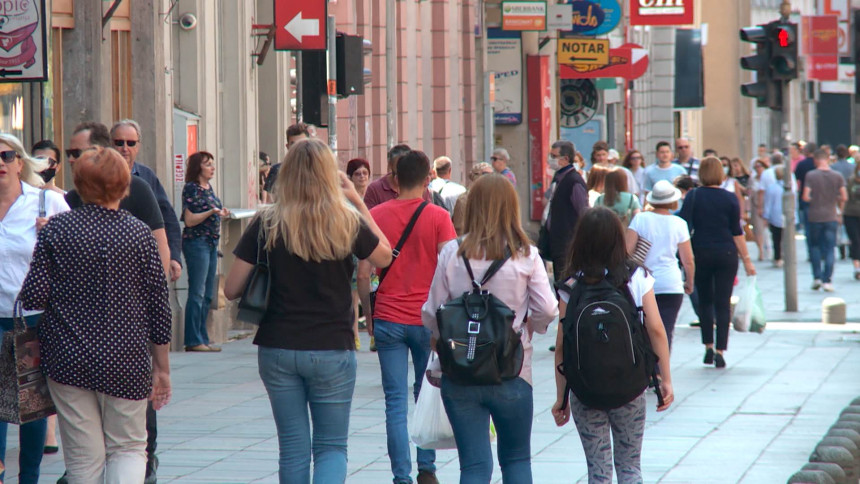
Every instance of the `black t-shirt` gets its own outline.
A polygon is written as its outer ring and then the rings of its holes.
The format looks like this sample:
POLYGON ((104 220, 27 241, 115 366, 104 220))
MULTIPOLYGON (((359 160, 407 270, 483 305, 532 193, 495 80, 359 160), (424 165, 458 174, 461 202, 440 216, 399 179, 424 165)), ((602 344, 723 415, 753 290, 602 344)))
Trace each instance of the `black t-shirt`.
MULTIPOLYGON (((164 221, 158 203, 152 190, 146 182, 136 176, 131 176, 129 191, 129 195, 122 199, 120 203, 119 208, 126 210, 133 216, 146 224, 152 231, 165 228, 164 221)), ((72 209, 83 206, 84 204, 79 194, 73 189, 64 196, 67 203, 72 209)))
MULTIPOLYGON (((354 350, 353 317, 351 290, 351 281, 354 268, 353 256, 349 256, 343 259, 318 262, 305 261, 288 251, 282 241, 268 254, 271 277, 269 306, 254 340, 255 345, 296 350, 354 350)), ((251 264, 256 264, 258 248, 259 217, 244 232, 234 252, 237 258, 251 264)), ((378 245, 379 239, 363 221, 353 244, 353 254, 360 259, 366 259, 378 245)))

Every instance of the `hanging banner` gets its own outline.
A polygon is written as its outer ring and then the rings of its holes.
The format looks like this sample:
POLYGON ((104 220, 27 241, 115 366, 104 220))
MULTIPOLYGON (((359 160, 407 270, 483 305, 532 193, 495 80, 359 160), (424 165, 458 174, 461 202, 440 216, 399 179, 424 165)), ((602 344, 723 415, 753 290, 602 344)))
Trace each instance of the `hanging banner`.
POLYGON ((488 29, 487 52, 488 70, 495 73, 495 89, 494 118, 496 124, 509 125, 522 123, 522 86, 523 82, 522 63, 522 41, 520 32, 508 32, 497 29, 488 29))
POLYGON ((694 23, 693 6, 695 0, 630 0, 630 25, 651 25, 660 26, 689 25, 694 23))
POLYGON ((47 80, 46 21, 45 0, 0 1, 0 82, 38 82, 47 80))
POLYGON ((571 26, 570 30, 574 33, 580 35, 600 35, 608 33, 614 29, 620 21, 622 10, 617 0, 575 0, 571 3, 572 9, 571 26))

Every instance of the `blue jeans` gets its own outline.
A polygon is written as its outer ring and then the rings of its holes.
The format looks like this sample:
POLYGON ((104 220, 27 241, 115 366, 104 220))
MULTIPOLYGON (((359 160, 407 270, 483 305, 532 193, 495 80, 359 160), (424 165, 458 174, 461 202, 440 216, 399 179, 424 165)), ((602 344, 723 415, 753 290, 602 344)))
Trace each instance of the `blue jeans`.
POLYGON ((205 237, 191 239, 184 239, 182 248, 186 261, 188 280, 188 297, 185 310, 185 324, 184 345, 188 347, 210 343, 206 327, 206 322, 216 286, 217 252, 217 247, 210 244, 205 237))
POLYGON ((458 385, 443 375, 441 390, 444 405, 455 435, 460 465, 460 484, 485 484, 491 481, 493 466, 489 434, 490 416, 495 426, 498 440, 498 457, 504 484, 532 484, 530 453, 530 439, 533 417, 533 390, 531 385, 521 378, 506 381, 499 385, 469 386, 458 385))
POLYGON ((259 373, 268 393, 278 434, 279 446, 279 483, 284 484, 311 484, 310 459, 313 454, 314 469, 312 482, 325 484, 345 482, 347 470, 347 444, 351 403, 355 386, 357 365, 354 350, 308 351, 290 350, 260 346, 258 350, 259 373), (313 425, 312 434, 308 414, 309 409, 313 425))
MULTIPOLYGON (((408 325, 374 319, 373 331, 380 363, 382 383, 385 397, 386 413, 387 446, 395 484, 412 483, 411 472, 410 440, 407 427, 408 397, 408 357, 411 352, 415 378, 413 386, 413 399, 417 399, 430 353, 431 332, 422 326, 408 325)), ((418 471, 435 472, 435 451, 417 448, 418 471)))
POLYGON ((831 283, 835 258, 834 251, 836 244, 836 239, 838 224, 835 222, 808 222, 807 227, 807 240, 809 244, 810 252, 810 258, 814 279, 819 280, 825 283, 831 283))
MULTIPOLYGON (((40 466, 42 459, 47 431, 47 419, 41 419, 21 425, 19 429, 19 484, 37 484, 40 476, 40 466)), ((8 424, 0 421, 0 461, 5 462, 7 443, 8 424)), ((3 333, 13 329, 13 318, 0 318, 0 341, 2 341, 3 333)), ((25 317, 27 327, 36 327, 42 314, 25 317)), ((5 481, 5 471, 0 476, 0 481, 5 481)))

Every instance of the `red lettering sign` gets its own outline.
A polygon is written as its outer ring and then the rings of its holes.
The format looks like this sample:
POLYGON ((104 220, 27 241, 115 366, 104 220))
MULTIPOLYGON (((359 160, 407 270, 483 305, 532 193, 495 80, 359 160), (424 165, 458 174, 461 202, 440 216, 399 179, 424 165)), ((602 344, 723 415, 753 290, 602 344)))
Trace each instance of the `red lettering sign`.
POLYGON ((694 23, 693 6, 694 0, 630 0, 630 25, 688 25, 694 23))
POLYGON ((807 75, 809 79, 816 79, 820 81, 835 81, 839 80, 839 62, 838 55, 807 55, 807 75))
POLYGON ((839 51, 839 34, 838 17, 834 15, 823 15, 819 16, 804 16, 802 20, 803 34, 802 32, 804 52, 805 55, 836 55, 839 51))

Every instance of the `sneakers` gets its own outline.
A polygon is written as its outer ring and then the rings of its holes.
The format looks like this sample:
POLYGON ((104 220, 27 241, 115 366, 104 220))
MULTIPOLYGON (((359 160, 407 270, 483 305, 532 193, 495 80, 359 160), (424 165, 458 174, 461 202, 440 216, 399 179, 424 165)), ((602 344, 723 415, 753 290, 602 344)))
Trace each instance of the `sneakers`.
POLYGON ((154 455, 149 459, 147 460, 146 471, 145 477, 144 484, 156 484, 157 482, 156 470, 157 470, 159 463, 158 457, 154 455))
POLYGON ((418 472, 417 480, 417 484, 439 484, 439 481, 436 476, 434 472, 426 471, 422 470, 418 472))
POLYGON ((777 268, 781 268, 785 265, 784 264, 783 260, 778 260, 774 261, 774 266, 777 268))
POLYGON ((833 292, 836 290, 835 289, 832 283, 827 282, 822 284, 822 289, 826 292, 833 292))
POLYGON ((715 351, 711 348, 706 348, 706 352, 703 361, 703 363, 709 365, 714 363, 715 355, 715 351))
POLYGON ((377 350, 375 339, 372 335, 370 339, 370 344, 369 348, 371 352, 376 352, 377 350))
POLYGON ((726 362, 722 353, 716 353, 714 356, 714 363, 716 368, 725 368, 726 366, 726 362))
POLYGON ((821 280, 817 279, 815 279, 811 287, 812 290, 818 290, 822 287, 822 283, 821 280))
POLYGON ((854 276, 855 280, 860 280, 860 269, 855 269, 854 272, 854 276))

